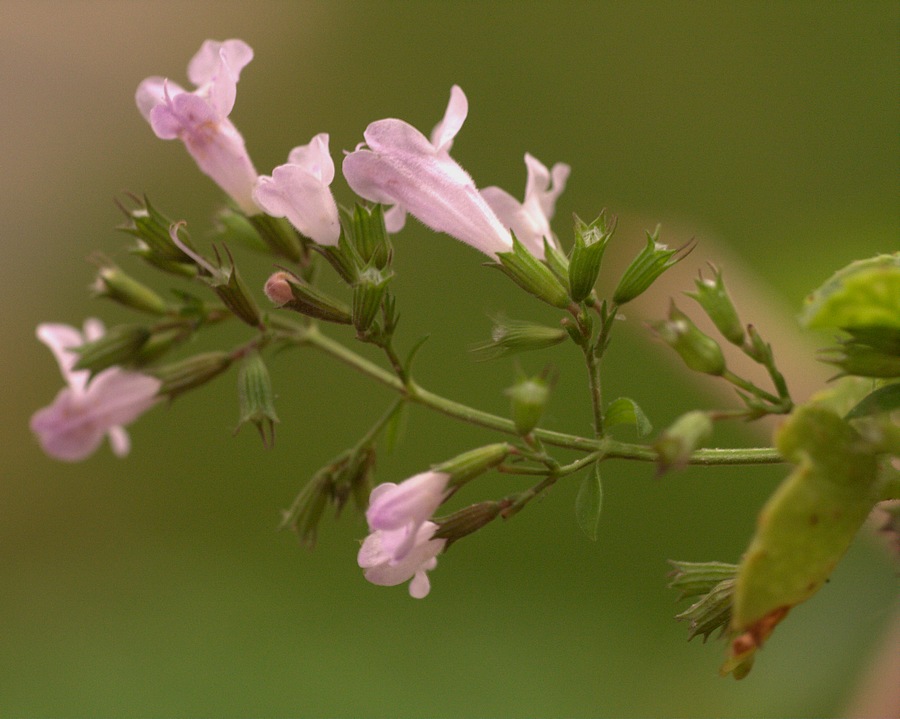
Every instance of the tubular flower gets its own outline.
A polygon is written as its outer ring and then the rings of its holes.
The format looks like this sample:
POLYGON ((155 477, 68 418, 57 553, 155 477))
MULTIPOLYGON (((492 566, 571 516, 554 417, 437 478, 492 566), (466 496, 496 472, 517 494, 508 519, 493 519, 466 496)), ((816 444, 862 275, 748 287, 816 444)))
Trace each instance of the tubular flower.
POLYGON ((365 570, 364 576, 371 583, 382 586, 394 586, 411 579, 409 590, 410 595, 415 598, 424 598, 430 592, 430 582, 426 573, 437 566, 437 555, 443 550, 447 539, 431 539, 438 526, 434 522, 426 521, 418 528, 409 551, 402 559, 396 560, 391 549, 396 543, 396 535, 407 530, 396 530, 392 531, 376 530, 365 539, 358 553, 358 565, 365 570))
POLYGON ((555 212, 555 202, 564 189, 571 169, 566 163, 556 163, 550 171, 541 162, 526 152, 527 181, 524 200, 520 203, 508 193, 499 187, 489 187, 482 190, 481 194, 503 224, 514 232, 518 240, 538 259, 544 259, 544 238, 551 246, 559 248, 549 223, 555 212))
POLYGON ((290 152, 288 163, 275 168, 270 176, 259 177, 252 197, 258 205, 269 214, 276 217, 286 217, 297 230, 320 245, 337 245, 340 233, 340 227, 337 207, 329 187, 334 178, 334 164, 328 150, 329 136, 326 132, 312 138, 309 144, 296 147, 290 152))
POLYGON ((366 515, 371 532, 364 542, 358 555, 359 566, 366 569, 365 576, 368 581, 379 585, 392 586, 411 579, 410 594, 420 599, 429 593, 430 586, 425 572, 434 568, 437 563, 436 555, 441 552, 447 540, 431 538, 438 526, 429 519, 447 496, 446 487, 451 475, 445 473, 429 471, 410 478, 399 484, 385 483, 374 488, 370 495, 370 503, 366 515))
POLYGON ((451 235, 496 259, 496 253, 510 251, 513 246, 509 233, 479 193, 471 177, 449 154, 453 139, 463 124, 468 110, 467 98, 458 86, 453 86, 445 115, 434 129, 430 140, 409 124, 399 119, 386 119, 370 123, 364 134, 366 148, 360 146, 343 160, 343 172, 351 188, 359 195, 371 201, 394 206, 385 215, 387 230, 398 232, 404 225, 406 212, 410 213, 431 229, 451 235))
POLYGON ((241 40, 232 39, 221 42, 207 40, 188 65, 188 77, 197 88, 191 93, 165 78, 155 76, 145 79, 138 87, 135 98, 137 106, 160 139, 181 139, 202 171, 214 180, 246 214, 257 214, 259 210, 252 198, 252 191, 258 176, 246 150, 243 138, 228 117, 235 103, 237 82, 241 71, 253 57, 253 50, 241 40))
POLYGON ((31 429, 37 436, 45 452, 51 457, 66 461, 79 461, 90 455, 99 447, 104 435, 108 435, 112 449, 117 456, 124 457, 130 451, 130 439, 123 426, 132 422, 159 400, 157 393, 162 383, 153 377, 112 367, 102 371, 91 379, 89 371, 72 369, 79 358, 73 349, 86 342, 96 340, 104 334, 103 324, 96 320, 87 320, 83 334, 71 326, 59 324, 40 324, 37 329, 37 337, 50 348, 56 358, 67 386, 58 393, 52 404, 36 412, 31 418, 31 429))

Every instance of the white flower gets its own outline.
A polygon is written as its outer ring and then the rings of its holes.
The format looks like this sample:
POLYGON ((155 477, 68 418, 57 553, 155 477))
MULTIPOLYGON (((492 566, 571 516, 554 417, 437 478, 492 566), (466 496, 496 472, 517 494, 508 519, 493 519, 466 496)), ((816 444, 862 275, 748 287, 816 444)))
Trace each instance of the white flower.
POLYGON ((334 164, 328 150, 329 136, 326 132, 315 136, 308 145, 295 147, 291 152, 287 163, 274 168, 271 176, 259 177, 252 197, 261 208, 274 217, 286 217, 297 230, 320 245, 337 245, 340 234, 340 227, 337 207, 329 187, 335 177, 334 164))
POLYGON ((157 393, 162 383, 153 377, 112 367, 100 372, 91 379, 88 370, 73 370, 79 356, 72 349, 103 336, 104 329, 99 320, 87 320, 83 335, 75 328, 61 324, 40 324, 37 329, 37 337, 50 348, 56 358, 67 386, 58 393, 52 404, 36 412, 31 419, 31 429, 37 436, 44 450, 49 456, 66 461, 79 461, 93 453, 99 446, 104 436, 108 436, 114 453, 122 458, 130 451, 130 440, 123 426, 132 422, 159 400, 157 393))
POLYGON ((556 163, 551 171, 532 155, 526 153, 527 179, 524 201, 520 203, 508 193, 499 187, 489 187, 482 190, 481 194, 504 225, 512 230, 520 242, 538 259, 544 259, 544 238, 553 247, 559 247, 549 223, 555 212, 555 202, 564 189, 571 168, 565 163, 556 163))
POLYGON ((258 176, 246 150, 243 138, 228 117, 235 103, 236 87, 241 71, 253 58, 253 50, 241 40, 232 39, 221 42, 207 40, 188 65, 188 77, 197 88, 190 93, 177 84, 156 76, 145 79, 138 87, 135 98, 137 106, 157 136, 163 139, 181 139, 202 171, 214 180, 246 214, 257 214, 259 210, 252 198, 252 191, 258 176))
POLYGON ((396 232, 403 227, 407 211, 431 229, 451 235, 496 259, 496 253, 510 251, 512 247, 511 237, 478 191, 472 179, 449 154, 453 139, 463 124, 468 110, 467 99, 459 86, 453 86, 449 103, 443 119, 434 129, 430 140, 415 128, 400 119, 386 119, 371 123, 364 133, 366 149, 361 146, 346 156, 343 162, 343 173, 354 192, 368 200, 394 206, 385 215, 387 230, 396 232))
POLYGON ((385 530, 375 530, 365 539, 358 553, 358 565, 365 569, 364 576, 371 583, 382 586, 395 586, 411 579, 409 590, 411 596, 415 598, 424 598, 430 592, 430 583, 426 573, 437 566, 437 555, 443 550, 447 539, 431 539, 438 526, 435 522, 426 521, 419 526, 409 550, 399 562, 394 556, 394 549, 398 543, 397 533, 406 533, 405 529, 391 531, 385 530))

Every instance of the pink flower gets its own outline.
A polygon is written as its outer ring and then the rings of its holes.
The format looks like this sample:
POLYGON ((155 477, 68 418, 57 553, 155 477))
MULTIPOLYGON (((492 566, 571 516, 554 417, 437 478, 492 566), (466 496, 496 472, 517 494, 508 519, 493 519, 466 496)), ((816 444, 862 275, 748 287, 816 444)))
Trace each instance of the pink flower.
POLYGON ((538 259, 544 259, 544 238, 552 247, 559 247, 549 223, 555 212, 555 202, 564 189, 571 168, 565 163, 556 163, 550 171, 538 160, 526 152, 527 180, 524 200, 521 204, 507 192, 498 187, 489 187, 482 190, 481 194, 503 224, 514 232, 518 240, 538 259))
POLYGON ((246 214, 257 214, 259 209, 252 200, 252 191, 258 176, 247 153, 243 139, 228 117, 235 103, 237 82, 241 71, 253 57, 253 50, 241 40, 232 39, 221 42, 207 40, 188 65, 188 77, 197 88, 190 93, 177 84, 156 76, 145 79, 138 87, 135 98, 139 109, 157 136, 163 139, 181 139, 202 171, 214 180, 246 214))
POLYGON ((446 487, 451 475, 445 473, 430 471, 413 476, 400 484, 382 483, 372 490, 366 516, 371 532, 364 542, 358 555, 358 564, 366 570, 365 576, 368 581, 379 585, 392 586, 411 579, 410 594, 417 599, 426 596, 430 588, 426 573, 437 565, 436 557, 447 542, 443 539, 431 539, 438 526, 429 519, 447 496, 446 487))
POLYGON ((329 187, 334 178, 334 164, 328 150, 329 136, 326 132, 315 136, 308 145, 294 147, 289 156, 288 163, 275 168, 270 176, 259 177, 253 195, 255 202, 269 214, 275 217, 286 217, 298 231, 322 245, 337 245, 340 234, 340 227, 337 207, 329 187))
POLYGON ((67 386, 58 393, 52 404, 36 412, 31 419, 31 429, 37 436, 44 450, 49 456, 66 461, 79 461, 93 453, 99 446, 104 436, 108 435, 114 453, 122 458, 130 451, 130 439, 123 426, 132 422, 159 400, 157 393, 162 383, 158 379, 139 373, 112 367, 102 371, 91 379, 88 370, 73 370, 79 356, 72 349, 102 336, 105 330, 99 320, 87 320, 83 334, 71 326, 59 324, 40 324, 37 329, 37 337, 50 348, 56 358, 67 386))
POLYGON ((386 213, 387 230, 395 232, 403 227, 407 211, 433 230, 446 233, 474 247, 494 259, 497 253, 512 250, 511 237, 478 191, 471 177, 448 155, 454 139, 466 117, 468 109, 466 96, 458 86, 453 86, 449 103, 443 119, 434 129, 430 140, 409 124, 399 119, 387 119, 370 123, 364 134, 366 148, 359 147, 343 159, 343 172, 351 188, 366 200, 395 206, 386 213))
POLYGON ((424 598, 430 592, 430 583, 426 573, 437 566, 437 555, 443 550, 447 539, 431 539, 438 526, 435 522, 426 521, 419 526, 409 551, 399 560, 394 557, 393 549, 397 543, 396 534, 407 530, 375 530, 365 539, 358 553, 358 565, 365 569, 364 576, 371 583, 382 586, 395 586, 411 579, 409 590, 411 596, 415 598, 424 598))

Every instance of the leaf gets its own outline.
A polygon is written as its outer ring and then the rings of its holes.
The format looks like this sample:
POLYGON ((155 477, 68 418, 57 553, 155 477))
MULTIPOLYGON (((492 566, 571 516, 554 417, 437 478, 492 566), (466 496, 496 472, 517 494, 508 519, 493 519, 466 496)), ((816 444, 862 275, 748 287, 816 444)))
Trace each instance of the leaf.
POLYGON ((595 464, 593 470, 585 476, 579 488, 575 503, 576 517, 579 527, 591 541, 596 541, 602 504, 602 485, 599 470, 599 465, 595 464))
POLYGON ((807 298, 799 321, 811 329, 885 327, 900 328, 900 252, 854 262, 837 272, 807 298))
POLYGON ((900 383, 895 383, 880 388, 874 391, 861 400, 845 417, 847 419, 854 419, 874 414, 893 411, 900 408, 900 383))
POLYGON ((604 420, 607 428, 622 424, 630 424, 635 426, 640 437, 646 436, 652 432, 652 425, 635 401, 630 398, 623 397, 615 400, 607 406, 604 420))

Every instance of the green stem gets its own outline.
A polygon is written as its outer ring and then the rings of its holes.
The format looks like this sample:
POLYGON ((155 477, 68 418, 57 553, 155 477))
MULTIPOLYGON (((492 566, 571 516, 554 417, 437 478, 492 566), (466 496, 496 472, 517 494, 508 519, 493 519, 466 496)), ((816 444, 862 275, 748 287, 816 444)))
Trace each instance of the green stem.
MULTIPOLYGON (((307 327, 298 327, 284 338, 299 344, 312 346, 330 355, 403 396, 409 401, 425 406, 455 419, 513 436, 519 435, 511 420, 459 403, 426 390, 411 380, 406 385, 395 375, 321 333, 316 325, 307 327)), ((596 454, 604 459, 625 459, 652 462, 657 461, 657 452, 650 446, 616 441, 608 437, 593 439, 545 429, 535 429, 532 434, 545 444, 596 454)), ((690 456, 689 464, 714 465, 771 464, 785 462, 775 448, 699 449, 690 456)))

